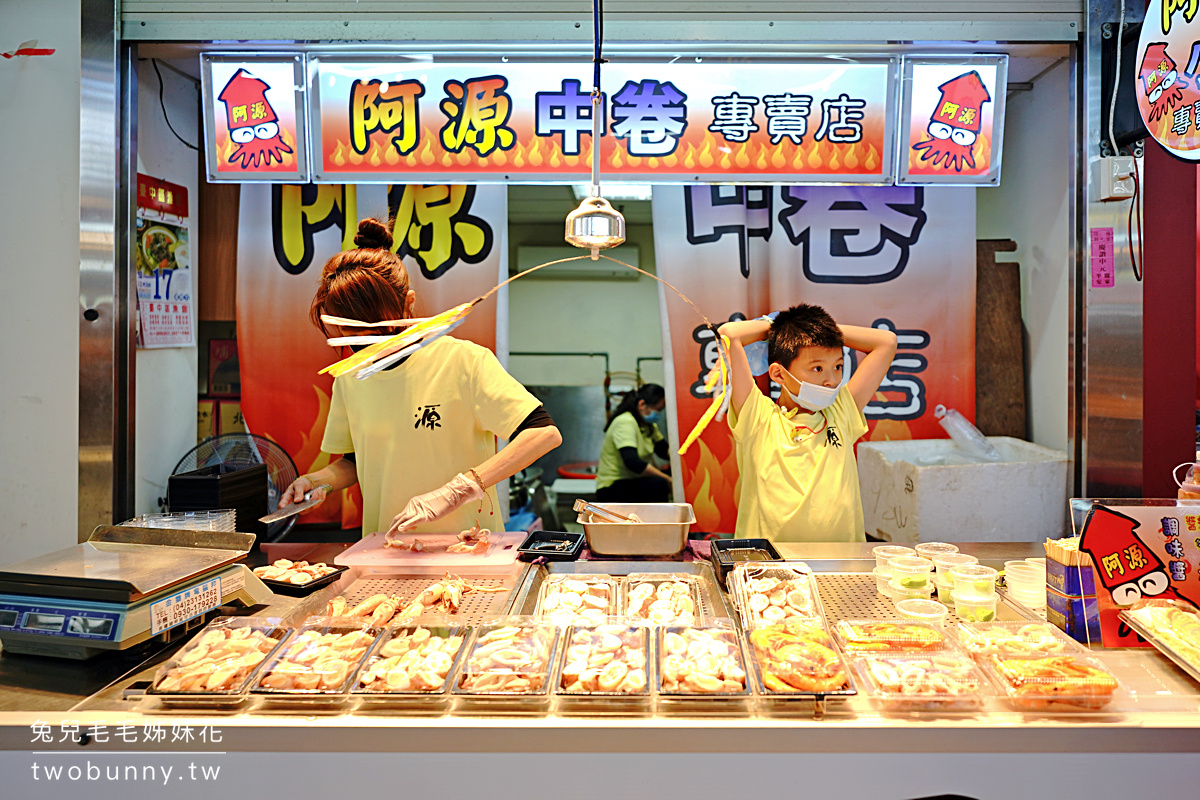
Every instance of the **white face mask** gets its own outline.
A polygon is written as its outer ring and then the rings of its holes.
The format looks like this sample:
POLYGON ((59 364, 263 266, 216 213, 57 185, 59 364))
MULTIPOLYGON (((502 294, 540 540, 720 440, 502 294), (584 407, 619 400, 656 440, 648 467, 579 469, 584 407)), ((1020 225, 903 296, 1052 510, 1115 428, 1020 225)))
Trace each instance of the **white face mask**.
POLYGON ((799 383, 799 394, 793 394, 784 384, 780 384, 782 389, 797 405, 814 412, 823 410, 833 403, 841 386, 825 387, 799 380, 787 370, 783 369, 784 373, 799 383))

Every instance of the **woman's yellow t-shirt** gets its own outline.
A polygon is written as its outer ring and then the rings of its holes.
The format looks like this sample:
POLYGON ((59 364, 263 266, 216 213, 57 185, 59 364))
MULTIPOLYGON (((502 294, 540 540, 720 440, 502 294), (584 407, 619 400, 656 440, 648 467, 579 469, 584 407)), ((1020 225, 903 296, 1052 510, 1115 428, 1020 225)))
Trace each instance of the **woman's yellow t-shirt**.
POLYGON ((618 451, 625 447, 635 447, 639 458, 650 464, 655 448, 655 443, 665 439, 656 425, 650 425, 651 433, 648 437, 631 412, 624 412, 613 419, 605 434, 597 469, 596 488, 600 489, 611 485, 617 481, 641 477, 626 466, 618 451))
MULTIPOLYGON (((411 497, 439 488, 458 474, 478 465, 496 453, 496 437, 508 437, 541 403, 504 370, 492 352, 474 343, 445 336, 416 353, 399 366, 359 381, 350 374, 335 379, 321 450, 330 453, 354 453, 363 500, 363 535, 386 530, 411 497)), ((494 487, 481 505, 472 502, 440 520, 415 528, 417 533, 460 532, 478 523, 492 530, 503 529, 501 509, 494 487)))
POLYGON ((758 390, 751 391, 739 414, 730 410, 728 419, 735 441, 740 477, 736 534, 738 538, 764 537, 777 541, 865 541, 864 518, 853 444, 868 431, 866 421, 847 386, 842 387, 832 405, 820 412, 786 411, 758 390))

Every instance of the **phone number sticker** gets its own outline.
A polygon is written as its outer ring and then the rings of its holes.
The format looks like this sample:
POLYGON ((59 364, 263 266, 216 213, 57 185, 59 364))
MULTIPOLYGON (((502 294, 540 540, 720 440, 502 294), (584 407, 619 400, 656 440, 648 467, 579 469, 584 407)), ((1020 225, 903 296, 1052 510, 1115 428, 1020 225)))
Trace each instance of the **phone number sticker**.
POLYGON ((152 604, 150 608, 152 620, 152 634, 157 634, 203 614, 220 606, 222 595, 220 577, 211 580, 152 604))

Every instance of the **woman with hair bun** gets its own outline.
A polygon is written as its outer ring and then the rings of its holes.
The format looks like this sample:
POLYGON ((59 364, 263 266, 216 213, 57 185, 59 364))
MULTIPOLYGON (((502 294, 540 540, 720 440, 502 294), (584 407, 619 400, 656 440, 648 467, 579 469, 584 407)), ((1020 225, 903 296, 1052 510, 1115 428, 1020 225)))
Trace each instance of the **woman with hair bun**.
MULTIPOLYGON (((459 532, 477 525, 495 530, 501 526, 495 486, 562 443, 560 433, 537 399, 505 371, 491 351, 467 341, 444 336, 383 371, 361 382, 349 374, 335 379, 321 450, 343 456, 322 469, 297 478, 282 497, 280 507, 299 501, 308 492, 322 501, 329 492, 360 484, 363 498, 363 531, 459 532), (508 439, 508 445, 497 453, 496 437, 508 439)), ((356 249, 338 253, 325 264, 310 310, 310 320, 327 336, 398 333, 397 327, 344 329, 321 322, 321 314, 371 322, 412 318, 416 297, 401 259, 391 251, 393 239, 387 224, 370 217, 361 221, 355 239, 356 249)))
POLYGON ((667 473, 669 453, 666 441, 656 424, 665 406, 665 391, 661 385, 646 384, 636 390, 628 392, 614 411, 607 426, 597 469, 597 499, 602 502, 655 503, 669 502, 671 494, 671 480, 667 473), (655 456, 665 464, 660 468, 651 463, 655 456))

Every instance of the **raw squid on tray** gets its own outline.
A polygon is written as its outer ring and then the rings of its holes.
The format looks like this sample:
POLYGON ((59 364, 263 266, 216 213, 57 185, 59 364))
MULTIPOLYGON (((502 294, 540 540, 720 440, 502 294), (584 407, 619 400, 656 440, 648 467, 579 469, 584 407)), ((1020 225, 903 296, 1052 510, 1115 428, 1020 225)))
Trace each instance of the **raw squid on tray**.
POLYGON ((991 655, 983 661, 1006 690, 1010 703, 1019 709, 1046 710, 1061 706, 1090 710, 1101 709, 1110 702, 1119 685, 1111 674, 1079 657, 1066 655, 1037 658, 991 655))
POLYGON ((373 642, 377 632, 369 629, 346 630, 342 629, 325 630, 314 628, 301 631, 284 646, 284 650, 258 679, 258 687, 265 691, 284 691, 339 692, 346 683, 373 642))
POLYGON ((778 624, 757 628, 748 634, 752 657, 755 661, 761 675, 763 686, 767 691, 789 693, 822 693, 839 691, 848 686, 844 663, 831 638, 819 622, 810 621, 778 624))
POLYGON ((774 565, 768 566, 745 564, 735 568, 734 584, 738 589, 742 617, 748 628, 777 623, 821 619, 811 574, 795 567, 774 565))
POLYGON ((198 692, 227 692, 238 688, 279 642, 279 638, 271 638, 266 628, 244 627, 219 627, 219 620, 181 651, 174 660, 161 669, 151 689, 155 693, 198 692))
POLYGON ((285 559, 275 560, 271 565, 258 567, 252 570, 255 575, 261 579, 300 585, 307 584, 338 571, 337 568, 321 562, 311 564, 306 561, 299 561, 295 562, 285 559))
POLYGON ((557 631, 552 625, 496 625, 480 632, 457 684, 461 692, 476 694, 540 694, 548 688, 548 677, 557 631))
POLYGON ((357 691, 375 693, 433 692, 442 688, 464 641, 464 636, 459 634, 445 636, 435 635, 427 627, 398 630, 378 651, 361 673, 357 691))
POLYGON ((905 621, 843 620, 838 622, 835 628, 838 637, 846 651, 854 653, 920 651, 940 650, 946 647, 946 638, 942 632, 925 623, 905 621))
POLYGON ((1138 622, 1180 658, 1195 668, 1200 669, 1200 614, 1191 604, 1169 599, 1148 599, 1135 604, 1133 608, 1124 612, 1138 622))
POLYGON ((719 627, 671 627, 662 629, 659 647, 659 673, 662 693, 671 694, 740 694, 746 691, 746 675, 735 633, 730 629, 719 627))
POLYGON ((575 627, 567 646, 564 664, 561 674, 560 692, 574 694, 644 694, 648 689, 647 629, 643 627, 612 624, 593 627, 575 627))
POLYGON ((636 579, 630 577, 626 594, 624 616, 634 616, 662 625, 690 625, 697 620, 697 606, 693 583, 687 580, 654 578, 636 579))
POLYGON ((1036 656, 1053 655, 1067 652, 1072 647, 1054 627, 1046 623, 961 623, 958 627, 958 639, 961 647, 976 657, 995 654, 1036 656))
POLYGON ((970 711, 982 708, 988 685, 972 658, 956 653, 945 653, 899 656, 874 656, 857 660, 856 667, 871 686, 873 697, 886 709, 897 711, 970 711))
POLYGON ((444 549, 447 554, 487 555, 490 545, 490 538, 491 532, 476 525, 471 529, 463 531, 458 534, 458 541, 447 546, 443 545, 434 545, 415 537, 408 540, 386 536, 383 547, 402 551, 422 553, 428 550, 432 552, 444 549))
POLYGON ((549 576, 544 583, 535 615, 560 625, 567 625, 575 623, 598 624, 615 612, 616 580, 609 575, 567 576, 549 576))
POLYGON ((377 593, 351 608, 343 595, 329 600, 324 615, 331 617, 344 617, 367 618, 373 626, 380 626, 392 622, 410 621, 427 614, 457 614, 463 596, 472 593, 496 593, 509 591, 504 587, 486 587, 477 585, 450 573, 446 573, 442 579, 433 583, 405 605, 401 597, 377 593))

